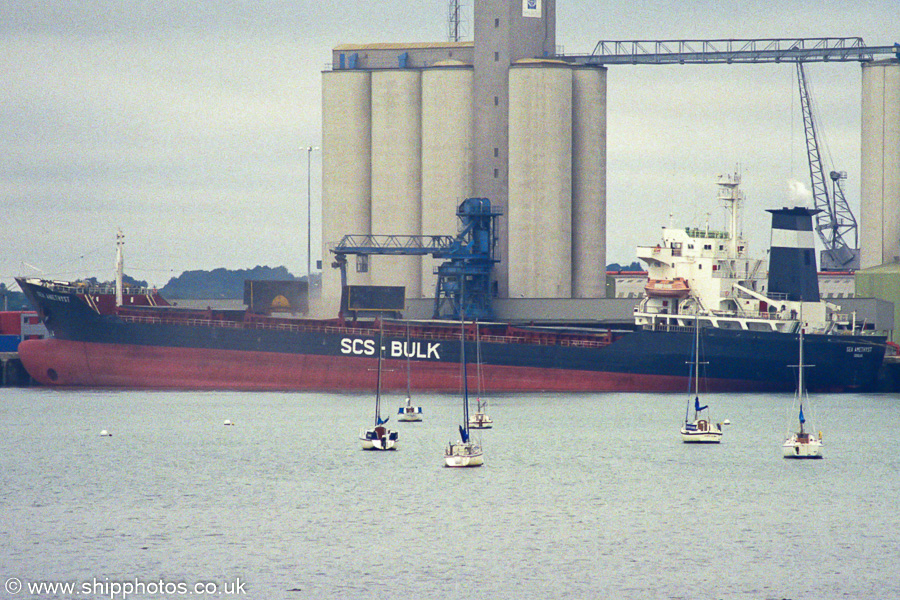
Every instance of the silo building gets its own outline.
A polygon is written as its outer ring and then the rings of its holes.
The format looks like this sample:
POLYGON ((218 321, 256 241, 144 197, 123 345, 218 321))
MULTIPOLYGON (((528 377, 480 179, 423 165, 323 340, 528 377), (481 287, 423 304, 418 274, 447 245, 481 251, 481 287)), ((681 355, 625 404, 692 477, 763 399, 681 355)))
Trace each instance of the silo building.
MULTIPOLYGON (((602 67, 577 67, 555 59, 555 0, 475 0, 473 42, 343 44, 333 49, 331 69, 323 73, 323 290, 317 317, 337 314, 341 283, 337 270, 329 268, 331 247, 347 234, 456 235, 456 206, 467 197, 485 197, 501 209, 498 254, 502 262, 495 268, 493 286, 497 297, 552 298, 591 298, 605 295, 606 70, 602 67)), ((372 256, 349 264, 348 283, 364 285, 404 285, 408 299, 434 296, 434 259, 427 257, 372 256)))
POLYGON ((861 225, 860 230, 861 266, 865 268, 900 262, 900 59, 889 59, 862 63, 861 198, 861 225))

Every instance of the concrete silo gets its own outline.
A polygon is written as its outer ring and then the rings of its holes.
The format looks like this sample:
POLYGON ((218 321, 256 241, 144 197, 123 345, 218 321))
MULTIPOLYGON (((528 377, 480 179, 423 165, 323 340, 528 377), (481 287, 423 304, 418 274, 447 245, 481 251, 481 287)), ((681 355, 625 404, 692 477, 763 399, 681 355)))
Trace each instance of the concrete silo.
POLYGON ((900 61, 891 59, 862 64, 861 209, 861 267, 866 268, 900 260, 900 199, 900 61))
POLYGON ((572 298, 599 298, 605 296, 606 179, 606 68, 575 68, 573 72, 572 131, 572 298))
MULTIPOLYGON (((419 235, 421 231, 421 71, 412 69, 385 69, 372 71, 371 114, 371 234, 419 235)), ((421 297, 421 258, 413 256, 372 256, 370 260, 370 277, 373 285, 405 286, 407 297, 421 297)))
MULTIPOLYGON (((323 142, 322 166, 323 172, 322 205, 322 255, 323 259, 322 304, 316 307, 321 316, 332 316, 338 313, 340 298, 340 277, 338 271, 329 267, 333 256, 328 250, 329 245, 337 243, 345 234, 370 233, 371 203, 371 133, 370 97, 371 93, 371 76, 369 72, 345 70, 323 73, 322 128, 323 142)), ((369 285, 368 274, 354 273, 353 284, 369 285)))
MULTIPOLYGON (((474 129, 473 68, 459 61, 443 61, 422 72, 422 131, 421 232, 425 235, 455 235, 457 229, 456 208, 464 199, 474 196, 473 175, 473 143, 474 129)), ((427 298, 433 295, 436 282, 434 268, 444 260, 422 257, 422 292, 427 298)))
POLYGON ((475 44, 473 60, 475 71, 474 97, 475 107, 475 158, 474 183, 476 196, 489 198, 494 206, 503 208, 506 213, 499 223, 499 251, 501 261, 493 271, 500 297, 514 296, 509 283, 511 265, 507 262, 513 253, 509 243, 509 234, 513 225, 508 214, 514 201, 508 194, 511 188, 509 151, 512 141, 509 136, 510 118, 510 67, 521 59, 551 57, 556 53, 556 0, 478 0, 473 3, 473 24, 475 44))
POLYGON ((572 284, 571 236, 572 222, 572 102, 573 96, 572 69, 564 63, 550 60, 522 60, 511 67, 509 74, 509 175, 508 239, 509 297, 566 298, 571 296, 572 284))

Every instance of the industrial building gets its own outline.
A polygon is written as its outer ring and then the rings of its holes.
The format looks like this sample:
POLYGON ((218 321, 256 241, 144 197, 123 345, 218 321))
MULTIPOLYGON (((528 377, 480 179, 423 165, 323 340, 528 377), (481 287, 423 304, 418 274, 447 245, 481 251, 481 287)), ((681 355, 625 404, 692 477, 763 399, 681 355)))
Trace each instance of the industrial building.
MULTIPOLYGON (((484 0, 475 3, 474 42, 341 45, 333 50, 332 69, 323 73, 323 255, 328 262, 328 248, 347 234, 453 235, 456 231, 455 207, 467 197, 486 197, 502 210, 494 288, 497 297, 593 298, 605 296, 606 68, 571 65, 555 59, 555 0, 484 0)), ((404 285, 409 298, 432 297, 435 287, 434 262, 430 257, 358 257, 352 283, 360 285, 404 285)), ((322 315, 336 314, 340 285, 337 271, 323 268, 322 315)))
MULTIPOLYGON (((313 307, 314 316, 331 317, 338 311, 341 284, 338 271, 330 268, 330 249, 346 234, 451 235, 456 233, 455 207, 467 197, 486 197, 503 211, 498 233, 500 262, 494 271, 493 291, 497 298, 600 298, 606 296, 606 64, 635 64, 635 57, 603 61, 556 55, 555 0, 475 0, 473 42, 343 44, 333 49, 331 69, 323 72, 323 269, 321 302, 313 307)), ((796 44, 774 53, 752 52, 753 59, 778 61, 789 55, 798 60, 858 60, 863 62, 863 176, 862 225, 863 267, 900 257, 900 76, 900 62, 895 59, 872 61, 842 48, 840 55, 796 44)), ((433 297, 435 260, 427 256, 362 256, 350 270, 353 285, 403 285, 410 300, 433 297)), ((701 59, 681 53, 670 56, 669 62, 731 62, 737 54, 718 52, 701 59)))

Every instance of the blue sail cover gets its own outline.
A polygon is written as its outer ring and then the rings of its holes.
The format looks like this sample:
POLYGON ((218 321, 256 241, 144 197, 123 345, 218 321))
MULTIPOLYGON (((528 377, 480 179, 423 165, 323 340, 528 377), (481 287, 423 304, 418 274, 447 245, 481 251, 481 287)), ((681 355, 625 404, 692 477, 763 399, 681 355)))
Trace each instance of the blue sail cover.
POLYGON ((380 418, 381 417, 377 418, 377 425, 382 425, 388 422, 389 418, 389 417, 382 419, 380 418))
POLYGON ((469 440, 469 436, 468 433, 465 428, 461 425, 460 424, 459 429, 461 437, 461 441, 466 444, 469 440))
POLYGON ((799 422, 802 424, 806 423, 805 422, 805 417, 804 417, 802 405, 800 407, 799 418, 799 422))
POLYGON ((701 407, 699 403, 699 397, 695 397, 695 412, 699 412, 708 408, 708 404, 701 407))

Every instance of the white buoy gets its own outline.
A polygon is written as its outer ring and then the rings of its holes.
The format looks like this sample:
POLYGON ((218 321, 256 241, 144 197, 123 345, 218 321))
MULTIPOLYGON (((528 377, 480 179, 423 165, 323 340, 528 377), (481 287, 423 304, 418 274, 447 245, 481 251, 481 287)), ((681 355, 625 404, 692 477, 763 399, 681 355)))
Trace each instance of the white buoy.
POLYGON ((731 423, 729 419, 725 419, 723 422, 724 425, 730 425, 731 423))
POLYGON ((227 426, 232 426, 235 424, 230 420, 227 419, 224 421, 224 425, 227 426))
POLYGON ((110 433, 105 429, 100 431, 100 436, 105 437, 110 437, 113 435, 110 433))

